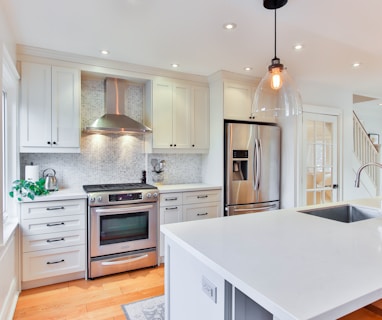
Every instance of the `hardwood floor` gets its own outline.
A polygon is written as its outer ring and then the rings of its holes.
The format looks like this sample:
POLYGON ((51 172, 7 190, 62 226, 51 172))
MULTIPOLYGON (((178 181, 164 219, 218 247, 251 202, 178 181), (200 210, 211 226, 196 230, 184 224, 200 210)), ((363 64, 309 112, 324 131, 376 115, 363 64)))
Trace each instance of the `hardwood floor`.
MULTIPOLYGON (((164 294, 164 266, 162 266, 155 268, 150 268, 104 277, 93 280, 78 280, 37 288, 22 291, 18 301, 15 314, 13 319, 32 320, 52 319, 59 320, 73 320, 84 319, 101 320, 105 319, 112 320, 126 320, 125 316, 120 305, 159 295, 164 294)), ((382 320, 382 299, 371 305, 356 311, 339 319, 343 320, 382 320)))
POLYGON ((159 295, 164 294, 164 268, 162 264, 160 267, 143 269, 95 279, 93 280, 78 280, 37 288, 25 290, 21 292, 16 308, 16 311, 13 319, 34 320, 50 319, 65 320, 87 319, 98 320, 104 319, 117 320, 127 320, 120 305, 159 295))

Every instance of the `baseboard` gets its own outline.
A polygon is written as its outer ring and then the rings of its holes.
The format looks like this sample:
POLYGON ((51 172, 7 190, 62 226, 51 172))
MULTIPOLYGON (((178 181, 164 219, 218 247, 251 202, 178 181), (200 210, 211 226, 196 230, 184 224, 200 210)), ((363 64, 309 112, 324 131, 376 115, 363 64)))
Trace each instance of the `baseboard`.
POLYGON ((13 279, 12 283, 8 291, 8 293, 4 301, 3 307, 0 311, 0 319, 8 320, 12 320, 16 307, 19 294, 17 283, 16 279, 13 279))

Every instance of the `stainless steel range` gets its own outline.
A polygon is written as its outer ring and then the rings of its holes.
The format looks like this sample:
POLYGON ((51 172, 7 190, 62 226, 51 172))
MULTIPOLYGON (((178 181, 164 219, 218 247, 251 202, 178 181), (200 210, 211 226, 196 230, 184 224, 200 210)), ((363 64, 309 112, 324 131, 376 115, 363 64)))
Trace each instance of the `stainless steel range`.
POLYGON ((158 228, 158 189, 154 186, 141 183, 127 183, 121 184, 83 185, 84 189, 88 194, 88 278, 92 278, 157 265, 158 261, 157 248, 158 228))

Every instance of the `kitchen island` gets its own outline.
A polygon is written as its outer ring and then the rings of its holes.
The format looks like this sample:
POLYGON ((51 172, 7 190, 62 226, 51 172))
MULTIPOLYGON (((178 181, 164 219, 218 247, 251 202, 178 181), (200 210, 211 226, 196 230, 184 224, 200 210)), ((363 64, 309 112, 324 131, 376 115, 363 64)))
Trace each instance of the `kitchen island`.
MULTIPOLYGON (((166 316, 168 320, 181 319, 232 320, 263 319, 335 319, 382 298, 382 217, 351 223, 345 223, 304 214, 294 209, 284 209, 275 211, 166 225, 160 227, 166 238, 165 259, 166 316)), ((357 205, 381 208, 381 197, 350 202, 357 205)))

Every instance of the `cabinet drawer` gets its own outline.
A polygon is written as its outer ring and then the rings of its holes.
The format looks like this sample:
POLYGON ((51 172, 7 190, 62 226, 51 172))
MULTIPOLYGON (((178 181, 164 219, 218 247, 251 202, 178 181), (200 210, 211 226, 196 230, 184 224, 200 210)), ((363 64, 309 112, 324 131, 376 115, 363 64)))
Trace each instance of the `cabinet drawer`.
POLYGON ((23 256, 23 281, 28 281, 71 273, 77 272, 85 270, 85 261, 86 257, 85 252, 85 245, 78 246, 75 246, 63 248, 24 253, 23 256))
POLYGON ((53 233, 25 236, 23 238, 23 252, 29 252, 41 250, 51 249, 69 246, 85 244, 85 230, 74 230, 76 231, 57 232, 53 233))
POLYGON ((219 190, 207 190, 203 191, 183 192, 183 204, 202 203, 215 202, 220 201, 221 197, 221 191, 219 190))
POLYGON ((74 215, 70 216, 54 217, 35 219, 28 219, 22 221, 22 231, 24 236, 29 235, 36 235, 41 234, 54 233, 64 231, 69 231, 74 230, 85 229, 85 214, 81 215, 74 215))
POLYGON ((182 193, 178 192, 180 193, 170 193, 160 194, 160 206, 169 206, 178 205, 182 205, 182 193))
POLYGON ((221 212, 221 204, 218 202, 214 203, 198 204, 187 205, 183 205, 183 217, 184 221, 200 220, 203 219, 214 218, 222 215, 221 212))
POLYGON ((49 201, 38 202, 28 203, 22 203, 21 211, 23 220, 30 219, 50 217, 54 217, 68 215, 76 215, 74 214, 82 215, 86 214, 86 199, 79 199, 77 200, 49 201))

